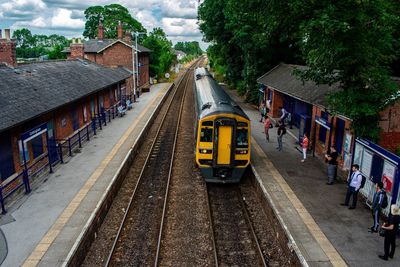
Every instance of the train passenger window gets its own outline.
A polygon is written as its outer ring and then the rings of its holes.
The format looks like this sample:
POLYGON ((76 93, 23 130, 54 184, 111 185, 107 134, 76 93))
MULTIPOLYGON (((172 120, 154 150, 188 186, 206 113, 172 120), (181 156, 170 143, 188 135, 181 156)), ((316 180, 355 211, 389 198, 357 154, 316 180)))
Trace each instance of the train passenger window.
POLYGON ((246 127, 249 125, 245 122, 238 122, 237 125, 239 127, 246 127))
POLYGON ((236 134, 236 147, 241 148, 247 148, 248 146, 248 133, 247 129, 237 129, 236 134))
POLYGON ((201 128, 200 138, 200 142, 212 142, 212 135, 213 129, 211 128, 201 128))

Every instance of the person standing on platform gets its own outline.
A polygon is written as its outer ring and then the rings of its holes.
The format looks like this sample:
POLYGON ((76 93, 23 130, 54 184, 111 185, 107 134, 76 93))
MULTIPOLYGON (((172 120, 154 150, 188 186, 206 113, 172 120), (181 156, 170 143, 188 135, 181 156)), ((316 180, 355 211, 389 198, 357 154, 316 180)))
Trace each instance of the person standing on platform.
POLYGON ((376 185, 376 191, 373 198, 372 207, 372 215, 374 222, 373 226, 369 229, 371 233, 378 232, 379 223, 379 219, 383 203, 386 197, 386 193, 383 188, 383 184, 380 180, 376 185))
POLYGON ((270 126, 272 126, 270 118, 269 119, 268 115, 265 116, 264 125, 264 130, 266 138, 266 141, 270 142, 269 141, 269 129, 273 127, 270 126))
POLYGON ((281 112, 281 116, 279 120, 283 125, 285 123, 285 119, 288 117, 288 113, 282 106, 280 107, 279 108, 281 112))
POLYGON ((307 152, 309 143, 309 141, 306 133, 304 133, 303 137, 302 144, 303 160, 302 158, 301 162, 304 162, 306 159, 307 152))
POLYGON ((399 228, 400 218, 400 209, 396 204, 392 204, 391 207, 391 211, 389 215, 388 222, 384 224, 383 223, 382 229, 385 229, 386 231, 384 238, 384 255, 379 255, 379 259, 380 258, 387 261, 389 256, 392 259, 394 256, 396 244, 395 244, 397 232, 399 228))
POLYGON ((263 100, 260 104, 259 109, 261 117, 260 122, 263 122, 263 119, 266 115, 266 107, 264 102, 263 100))
POLYGON ((362 176, 360 171, 359 170, 359 166, 358 164, 354 164, 353 166, 352 164, 352 173, 349 179, 348 180, 348 187, 345 202, 340 204, 340 205, 344 206, 348 206, 349 204, 350 198, 352 195, 353 199, 352 204, 349 208, 350 209, 355 209, 357 202, 358 191, 359 191, 361 184, 362 180, 362 176))
POLYGON ((328 164, 328 180, 327 185, 332 185, 335 179, 336 179, 337 167, 338 164, 337 160, 338 154, 334 146, 333 145, 330 149, 330 152, 325 155, 326 160, 327 158, 328 164))
POLYGON ((278 136, 277 137, 278 143, 278 147, 275 149, 279 149, 277 150, 282 151, 282 139, 284 134, 286 134, 286 129, 283 123, 281 122, 279 122, 279 126, 277 132, 278 136))

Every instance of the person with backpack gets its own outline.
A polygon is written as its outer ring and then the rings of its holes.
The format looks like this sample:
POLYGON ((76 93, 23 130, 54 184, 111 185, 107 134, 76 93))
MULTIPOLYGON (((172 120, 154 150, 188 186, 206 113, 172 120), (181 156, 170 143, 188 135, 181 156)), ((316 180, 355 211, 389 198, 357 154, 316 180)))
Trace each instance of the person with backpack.
POLYGON ((370 228, 369 232, 374 233, 378 232, 379 224, 379 220, 382 207, 383 209, 387 207, 388 203, 386 193, 383 187, 383 183, 381 181, 377 183, 376 184, 376 191, 373 198, 372 207, 372 215, 374 222, 373 226, 370 228))
POLYGON ((284 134, 286 134, 286 129, 283 123, 280 120, 279 125, 277 132, 278 136, 277 137, 278 143, 278 147, 275 149, 279 149, 277 150, 282 151, 282 139, 284 134))
POLYGON ((350 209, 355 209, 357 202, 357 198, 359 190, 361 187, 363 179, 363 177, 360 171, 359 170, 359 165, 357 164, 353 164, 352 167, 352 173, 350 177, 348 179, 348 187, 346 195, 345 202, 340 204, 340 205, 344 206, 348 206, 349 204, 350 199, 351 195, 353 197, 352 204, 349 208, 350 209))

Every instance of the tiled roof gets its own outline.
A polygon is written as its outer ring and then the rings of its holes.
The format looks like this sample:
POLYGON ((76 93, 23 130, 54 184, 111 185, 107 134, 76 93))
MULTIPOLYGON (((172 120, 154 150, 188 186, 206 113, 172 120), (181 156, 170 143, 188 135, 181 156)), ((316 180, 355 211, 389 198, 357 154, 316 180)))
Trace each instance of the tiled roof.
MULTIPOLYGON (((109 46, 111 46, 118 42, 122 43, 130 47, 132 47, 133 46, 129 43, 125 42, 124 40, 114 39, 107 39, 99 40, 95 39, 91 39, 83 42, 84 46, 84 52, 89 53, 96 53, 100 52, 104 49, 109 46)), ((138 44, 138 52, 140 53, 147 52, 151 52, 151 50, 143 46, 138 44)), ((70 49, 69 47, 64 50, 64 52, 69 53, 70 53, 70 49)))
POLYGON ((14 69, 0 64, 0 132, 28 120, 50 111, 126 79, 131 74, 123 68, 110 68, 87 61, 77 59, 69 61, 54 61, 21 65, 14 69))
POLYGON ((257 82, 262 84, 266 86, 269 86, 278 91, 296 98, 308 103, 317 105, 322 106, 326 106, 325 98, 327 94, 339 91, 339 85, 335 84, 331 86, 325 85, 318 85, 311 81, 307 81, 303 83, 301 79, 292 73, 295 69, 304 70, 308 68, 305 66, 284 64, 280 64, 259 78, 258 77, 257 82))

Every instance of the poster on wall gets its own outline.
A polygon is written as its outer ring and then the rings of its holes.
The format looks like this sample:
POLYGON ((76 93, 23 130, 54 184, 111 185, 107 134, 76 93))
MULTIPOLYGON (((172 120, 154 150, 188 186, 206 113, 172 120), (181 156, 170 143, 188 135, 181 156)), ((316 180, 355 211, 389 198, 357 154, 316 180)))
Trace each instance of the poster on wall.
POLYGON ((345 152, 344 155, 344 159, 343 170, 349 170, 351 166, 351 162, 352 154, 350 153, 345 152))
POLYGON ((387 161, 385 160, 383 168, 382 176, 382 180, 386 192, 390 193, 392 190, 393 181, 395 173, 395 166, 387 161))
POLYGON ((373 157, 372 153, 371 153, 366 150, 364 150, 363 157, 362 156, 361 172, 369 178, 371 170, 372 165, 372 161, 373 157))
POLYGON ((351 144, 352 140, 352 135, 348 133, 346 133, 344 148, 344 150, 346 153, 350 153, 351 144))
POLYGON ((353 164, 357 164, 361 166, 361 162, 363 153, 363 146, 357 143, 355 145, 354 157, 353 164))

